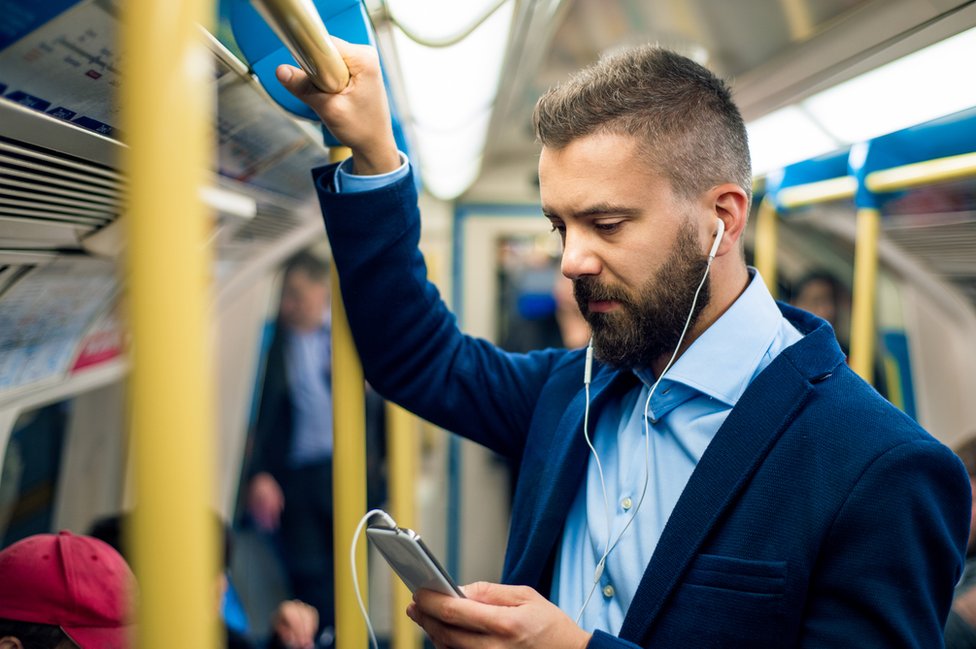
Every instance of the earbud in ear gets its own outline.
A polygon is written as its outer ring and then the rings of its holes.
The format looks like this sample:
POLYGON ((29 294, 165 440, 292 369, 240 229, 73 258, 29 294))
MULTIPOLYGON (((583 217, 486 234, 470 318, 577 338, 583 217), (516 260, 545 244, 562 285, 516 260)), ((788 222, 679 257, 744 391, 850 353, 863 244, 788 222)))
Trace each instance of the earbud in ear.
POLYGON ((717 228, 714 241, 708 254, 709 261, 713 260, 721 243, 725 229, 724 221, 717 219, 717 228))

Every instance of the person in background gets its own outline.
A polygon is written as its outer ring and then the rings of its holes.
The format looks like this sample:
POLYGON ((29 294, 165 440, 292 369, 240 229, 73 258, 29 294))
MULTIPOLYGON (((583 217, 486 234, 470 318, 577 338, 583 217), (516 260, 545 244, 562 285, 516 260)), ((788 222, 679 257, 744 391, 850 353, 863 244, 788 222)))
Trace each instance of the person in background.
POLYGON ((827 271, 815 270, 803 276, 795 285, 792 305, 809 312, 827 321, 834 330, 842 349, 847 350, 846 331, 841 331, 839 327, 839 317, 842 310, 850 311, 849 298, 845 299, 846 293, 838 280, 827 271))
POLYGON ((320 626, 327 634, 334 625, 333 598, 332 424, 330 305, 329 273, 327 263, 309 252, 302 252, 290 259, 285 266, 277 324, 268 355, 261 393, 246 493, 247 510, 258 529, 274 533, 280 542, 282 558, 293 596, 314 606, 319 614, 320 626))
MULTIPOLYGON (((967 548, 965 570, 956 588, 952 605, 945 628, 945 649, 976 649, 976 587, 976 524, 976 497, 971 508, 970 530, 967 548)), ((973 434, 955 449, 967 470, 973 495, 976 496, 976 434, 973 434)))
MULTIPOLYGON (((835 276, 824 270, 814 270, 803 276, 796 284, 791 304, 829 322, 844 354, 849 356, 849 328, 851 300, 848 290, 835 276)), ((878 356, 876 356, 873 369, 872 384, 881 395, 887 397, 887 380, 885 369, 878 356)))
POLYGON ((58 534, 40 534, 28 537, 0 551, 0 649, 128 649, 134 646, 134 629, 131 618, 132 603, 136 593, 134 576, 125 561, 116 550, 98 539, 63 531, 58 534))
MULTIPOLYGON (((267 649, 314 649, 316 632, 318 625, 318 615, 314 608, 298 600, 291 600, 280 603, 272 617, 272 635, 267 645, 267 649)), ((107 544, 124 557, 128 554, 125 550, 122 533, 129 520, 129 514, 102 517, 93 523, 89 532, 92 537, 107 544)), ((215 514, 214 519, 222 545, 223 564, 218 574, 218 608, 229 585, 227 570, 232 560, 233 544, 229 528, 215 514)), ((254 644, 244 636, 224 624, 225 642, 227 649, 254 649, 254 644)))

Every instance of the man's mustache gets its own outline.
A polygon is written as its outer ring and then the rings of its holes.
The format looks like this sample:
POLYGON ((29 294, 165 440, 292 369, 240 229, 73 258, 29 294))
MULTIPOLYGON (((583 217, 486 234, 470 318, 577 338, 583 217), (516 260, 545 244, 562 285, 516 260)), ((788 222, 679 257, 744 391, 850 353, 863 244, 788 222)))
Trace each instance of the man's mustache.
POLYGON ((630 303, 628 297, 620 291, 600 284, 595 278, 585 277, 573 281, 574 296, 581 310, 585 313, 588 311, 587 306, 589 302, 598 301, 615 301, 624 304, 630 303))

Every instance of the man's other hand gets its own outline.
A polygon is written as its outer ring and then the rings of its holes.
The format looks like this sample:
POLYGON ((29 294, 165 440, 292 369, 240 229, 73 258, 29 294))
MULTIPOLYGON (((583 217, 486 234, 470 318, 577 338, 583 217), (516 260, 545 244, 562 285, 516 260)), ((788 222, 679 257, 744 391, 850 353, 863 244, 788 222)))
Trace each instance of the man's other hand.
POLYGON ((533 589, 523 586, 509 586, 483 582, 478 582, 462 588, 467 599, 456 598, 427 590, 418 591, 406 614, 426 631, 438 649, 488 649, 492 648, 521 649, 537 648, 584 649, 592 636, 579 627, 557 607, 533 589))
POLYGON ((273 615, 272 622, 273 632, 284 646, 290 649, 313 649, 315 641, 315 636, 318 625, 318 614, 315 608, 298 600, 290 600, 281 603, 273 615))

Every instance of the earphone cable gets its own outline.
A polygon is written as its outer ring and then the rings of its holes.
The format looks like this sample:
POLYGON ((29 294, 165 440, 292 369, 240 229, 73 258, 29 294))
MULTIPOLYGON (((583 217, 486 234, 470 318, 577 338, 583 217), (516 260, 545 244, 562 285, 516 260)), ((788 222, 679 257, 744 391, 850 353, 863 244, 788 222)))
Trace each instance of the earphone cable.
POLYGON ((604 500, 607 524, 607 544, 594 572, 593 583, 576 618, 576 624, 578 625, 594 593, 605 568, 606 562, 610 553, 618 544, 637 516, 645 499, 649 482, 650 464, 649 442, 650 436, 648 414, 650 402, 657 387, 674 363, 685 338, 695 311, 700 294, 709 274, 713 258, 709 256, 706 263, 706 269, 694 295, 690 310, 676 346, 668 362, 649 390, 643 412, 643 421, 645 448, 645 469, 643 485, 640 497, 632 515, 628 519, 614 541, 611 544, 611 519, 608 494, 601 462, 598 454, 589 436, 589 407, 590 361, 592 353, 592 337, 587 350, 587 361, 584 380, 585 398, 586 402, 584 410, 584 436, 593 456, 596 461, 604 500))

